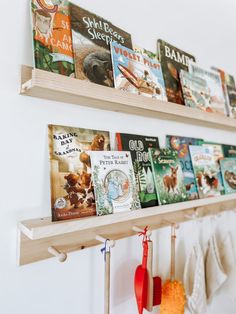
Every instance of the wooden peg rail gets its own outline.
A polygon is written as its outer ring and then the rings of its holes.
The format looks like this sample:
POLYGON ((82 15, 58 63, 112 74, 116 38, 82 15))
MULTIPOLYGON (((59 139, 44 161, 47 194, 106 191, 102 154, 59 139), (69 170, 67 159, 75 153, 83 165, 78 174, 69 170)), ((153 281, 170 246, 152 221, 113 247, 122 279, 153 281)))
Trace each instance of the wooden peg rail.
POLYGON ((35 262, 49 258, 54 256, 48 250, 49 246, 57 249, 55 250, 65 254, 101 244, 101 239, 105 239, 116 240, 131 236, 135 234, 146 226, 153 230, 170 225, 174 223, 180 223, 192 219, 204 217, 204 216, 217 214, 224 211, 236 209, 236 193, 228 195, 197 200, 149 208, 133 211, 123 212, 115 214, 97 217, 91 217, 59 222, 51 222, 51 218, 43 218, 24 221, 19 223, 20 237, 20 245, 19 264, 22 265, 35 262))

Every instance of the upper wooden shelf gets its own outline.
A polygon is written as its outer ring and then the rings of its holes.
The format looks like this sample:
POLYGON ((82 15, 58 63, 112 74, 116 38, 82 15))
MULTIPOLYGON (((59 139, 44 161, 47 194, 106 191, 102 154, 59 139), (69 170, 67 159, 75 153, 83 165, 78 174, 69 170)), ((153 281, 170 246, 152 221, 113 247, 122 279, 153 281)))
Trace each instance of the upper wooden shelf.
POLYGON ((236 194, 232 194, 223 196, 160 206, 133 211, 123 212, 115 214, 97 217, 93 217, 57 222, 51 222, 51 218, 44 218, 25 221, 19 223, 19 228, 21 232, 20 251, 20 265, 26 264, 52 257, 48 252, 48 247, 53 245, 64 252, 71 252, 100 244, 96 239, 96 234, 108 238, 116 240, 136 234, 132 230, 132 226, 145 227, 147 224, 151 229, 155 229, 169 225, 174 222, 183 222, 190 219, 192 214, 197 210, 200 218, 202 217, 224 211, 231 210, 236 208, 236 194))
POLYGON ((155 118, 170 120, 209 127, 236 131, 236 120, 223 116, 211 113, 202 112, 202 111, 172 103, 157 100, 143 96, 137 95, 107 87, 49 72, 36 69, 23 65, 21 73, 21 94, 45 99, 81 105, 101 109, 155 118))

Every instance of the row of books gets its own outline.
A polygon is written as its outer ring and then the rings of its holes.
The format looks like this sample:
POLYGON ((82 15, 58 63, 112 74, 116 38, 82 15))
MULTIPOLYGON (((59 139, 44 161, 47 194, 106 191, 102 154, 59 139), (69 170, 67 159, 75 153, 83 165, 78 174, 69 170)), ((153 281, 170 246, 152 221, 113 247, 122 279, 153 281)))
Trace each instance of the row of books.
POLYGON ((51 173, 51 205, 53 221, 97 215, 103 215, 117 212, 173 203, 201 198, 212 197, 236 192, 236 146, 204 142, 200 139, 168 135, 166 139, 166 148, 160 148, 158 137, 119 133, 116 133, 116 140, 111 151, 110 132, 55 125, 49 125, 49 142, 51 173))
POLYGON ((133 93, 140 94, 158 99, 192 107, 208 112, 213 112, 236 118, 236 89, 233 76, 226 73, 222 70, 214 68, 210 69, 205 69, 196 64, 196 60, 193 55, 181 50, 162 40, 158 40, 157 53, 153 53, 134 45, 130 34, 112 24, 111 22, 99 16, 65 0, 61 0, 54 4, 50 1, 40 0, 31 0, 34 50, 34 63, 36 68, 73 77, 106 86, 113 87, 133 93))

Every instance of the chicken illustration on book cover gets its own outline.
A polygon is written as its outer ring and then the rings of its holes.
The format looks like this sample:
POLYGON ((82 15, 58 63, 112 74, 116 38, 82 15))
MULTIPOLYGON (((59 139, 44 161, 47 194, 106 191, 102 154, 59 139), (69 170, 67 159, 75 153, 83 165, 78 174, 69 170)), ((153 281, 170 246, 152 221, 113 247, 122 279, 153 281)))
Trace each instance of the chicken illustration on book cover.
POLYGON ((189 61, 195 61, 195 57, 190 54, 175 47, 164 41, 159 39, 157 43, 158 47, 158 56, 161 63, 164 79, 166 90, 168 101, 179 104, 184 105, 184 100, 180 80, 179 74, 181 69, 188 71, 189 61))
POLYGON ((224 185, 225 191, 226 194, 235 193, 236 193, 236 158, 226 158, 221 160, 220 161, 221 171, 224 185))
POLYGON ((211 107, 213 111, 213 112, 217 113, 221 115, 227 115, 226 104, 226 103, 222 87, 222 84, 220 74, 215 71, 209 69, 205 69, 201 67, 195 63, 191 62, 189 65, 189 72, 201 78, 206 80, 209 91, 210 97, 211 107))
POLYGON ((138 195, 130 152, 122 152, 114 151, 106 152, 90 152, 91 158, 92 170, 94 187, 96 203, 97 215, 105 215, 124 211, 140 209, 141 206, 138 195))
POLYGON ((115 26, 110 22, 99 16, 71 3, 70 5, 71 21, 72 35, 73 47, 75 62, 75 68, 76 78, 83 80, 85 80, 102 85, 110 87, 114 87, 110 49, 110 42, 115 41, 131 49, 132 47, 131 35, 123 30, 115 26))
POLYGON ((184 179, 180 163, 178 157, 178 152, 170 148, 159 149, 153 148, 149 148, 149 152, 152 168, 158 199, 159 204, 162 205, 179 202, 186 201, 188 198, 186 190, 184 183, 184 179))
POLYGON ((165 101, 167 100, 166 95, 164 82, 160 63, 157 60, 148 58, 148 57, 123 46, 122 46, 115 42, 111 42, 111 52, 113 68, 114 80, 115 88, 126 91, 136 94, 141 94, 145 96, 165 101))
POLYGON ((198 191, 196 182, 193 168, 190 154, 189 149, 189 145, 201 145, 203 141, 204 140, 194 138, 175 136, 167 135, 166 138, 166 143, 167 147, 169 147, 177 151, 178 152, 178 156, 181 166, 184 178, 184 183, 186 190, 188 198, 188 200, 198 199, 198 191))
POLYGON ((215 160, 213 147, 209 147, 199 146, 190 145, 189 148, 193 167, 197 184, 199 196, 200 198, 204 198, 216 196, 222 195, 221 194, 219 182, 218 175, 218 166, 215 160))
POLYGON ((210 96, 208 87, 206 81, 203 79, 181 69, 180 74, 180 78, 183 94, 185 105, 192 108, 196 108, 206 112, 213 112, 210 102, 210 96))
POLYGON ((236 157, 236 146, 232 145, 223 144, 222 146, 223 148, 224 157, 236 157))
POLYGON ((157 197, 153 177, 151 164, 148 152, 148 148, 159 148, 159 141, 157 137, 145 136, 137 135, 133 134, 117 133, 116 134, 117 147, 119 151, 130 151, 131 155, 134 171, 138 193, 142 208, 154 206, 158 205, 157 197))
POLYGON ((33 29, 34 62, 35 68, 55 73, 73 77, 74 75, 74 65, 71 33, 69 12, 69 8, 67 0, 31 0, 32 23, 33 29))
POLYGON ((105 131, 92 130, 65 126, 53 125, 49 125, 49 147, 50 157, 51 179, 51 198, 52 220, 55 221, 96 215, 96 210, 93 183, 91 177, 91 165, 89 151, 104 151, 110 149, 110 145, 109 132, 105 131))

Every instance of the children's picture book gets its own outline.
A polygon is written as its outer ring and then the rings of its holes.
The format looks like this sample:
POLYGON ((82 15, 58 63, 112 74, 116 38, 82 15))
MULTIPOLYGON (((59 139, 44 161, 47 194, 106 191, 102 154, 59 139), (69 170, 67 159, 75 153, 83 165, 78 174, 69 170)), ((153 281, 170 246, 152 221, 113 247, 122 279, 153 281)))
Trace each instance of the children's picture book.
POLYGON ((227 94, 227 100, 229 116, 232 118, 236 119, 236 88, 234 87, 226 86, 227 94))
POLYGON ((167 135, 166 138, 166 146, 177 151, 178 152, 178 156, 183 174, 184 178, 184 183, 186 190, 188 198, 188 200, 198 199, 198 191, 196 182, 193 168, 190 154, 189 149, 189 145, 201 145, 203 141, 203 140, 199 139, 186 137, 167 135))
POLYGON ((74 77, 74 63, 73 54, 71 33, 69 11, 69 6, 67 0, 59 0, 55 1, 49 0, 31 0, 31 12, 32 20, 33 38, 34 60, 34 67, 41 70, 44 70, 58 74, 74 77))
POLYGON ((112 65, 111 61, 110 44, 111 41, 115 41, 127 47, 132 49, 131 35, 123 30, 113 25, 112 23, 105 19, 76 5, 71 3, 70 5, 71 21, 72 35, 73 47, 75 62, 75 68, 76 78, 83 80, 85 80, 102 85, 110 87, 114 87, 113 80, 112 65))
POLYGON ((224 158, 224 154, 222 145, 221 144, 213 143, 204 142, 202 145, 205 147, 212 147, 213 149, 214 158, 217 165, 217 170, 218 186, 218 190, 222 193, 220 194, 224 194, 224 188, 222 176, 220 166, 220 160, 222 160, 224 158))
POLYGON ((220 163, 223 180, 225 191, 226 194, 235 193, 236 193, 236 158, 226 158, 221 160, 220 159, 220 163))
POLYGON ((213 148, 214 147, 195 146, 190 145, 189 148, 193 167, 197 184, 198 190, 199 198, 204 198, 216 196, 222 195, 219 187, 218 172, 218 168, 217 163, 215 160, 213 148))
POLYGON ((180 74, 180 78, 183 94, 185 105, 192 108, 196 108, 206 112, 213 112, 210 102, 210 97, 209 90, 207 86, 207 82, 203 79, 181 69, 180 74))
POLYGON ((148 58, 147 56, 143 55, 123 46, 122 46, 115 42, 111 42, 111 53, 112 59, 114 80, 115 88, 126 91, 136 94, 140 94, 157 99, 167 101, 161 66, 157 60, 148 58))
POLYGON ((158 47, 158 58, 161 63, 164 79, 166 89, 167 97, 169 102, 177 103, 183 105, 185 104, 184 101, 179 74, 181 69, 188 71, 189 61, 196 61, 194 56, 184 51, 179 49, 168 43, 163 40, 159 39, 157 43, 158 47))
POLYGON ((159 148, 159 141, 157 137, 146 136, 130 134, 120 133, 116 133, 117 147, 118 151, 130 151, 131 155, 134 171, 136 181, 136 185, 138 192, 142 208, 154 206, 158 205, 157 195, 156 194, 152 171, 151 163, 149 157, 148 148, 159 148))
POLYGON ((206 80, 209 91, 209 92, 211 99, 210 98, 211 105, 213 112, 223 115, 227 115, 226 104, 226 103, 222 87, 222 84, 220 74, 215 71, 209 69, 205 69, 199 66, 198 64, 191 62, 189 65, 189 72, 201 78, 206 80))
POLYGON ((142 47, 135 44, 133 44, 133 49, 134 51, 143 55, 146 57, 147 57, 151 59, 158 60, 157 54, 144 48, 142 48, 142 47))
POLYGON ((158 201, 160 205, 165 205, 167 204, 180 202, 188 200, 186 189, 184 183, 184 179, 180 163, 178 157, 178 152, 170 148, 159 149, 153 148, 149 148, 149 151, 152 168, 156 190, 157 191, 158 201))
POLYGON ((141 207, 138 194, 136 187, 135 178, 130 152, 122 152, 114 151, 106 152, 90 152, 91 158, 94 188, 96 203, 97 215, 103 215, 132 210, 140 209, 141 207))
POLYGON ((55 221, 96 215, 96 210, 93 183, 91 177, 91 165, 89 153, 91 151, 104 151, 110 149, 110 143, 109 132, 105 131, 92 130, 58 125, 49 125, 48 129, 49 141, 50 162, 51 174, 51 198, 52 220, 55 221))
POLYGON ((236 157, 236 145, 234 146, 235 145, 230 145, 224 144, 222 145, 223 149, 224 156, 225 158, 230 157, 236 157))

